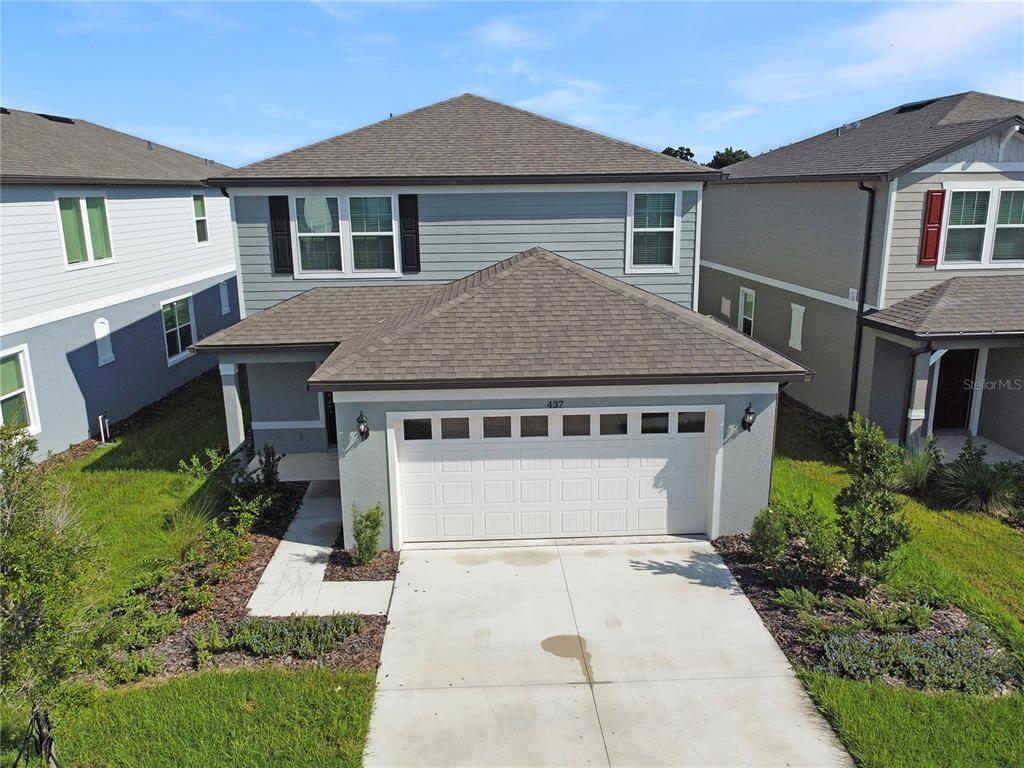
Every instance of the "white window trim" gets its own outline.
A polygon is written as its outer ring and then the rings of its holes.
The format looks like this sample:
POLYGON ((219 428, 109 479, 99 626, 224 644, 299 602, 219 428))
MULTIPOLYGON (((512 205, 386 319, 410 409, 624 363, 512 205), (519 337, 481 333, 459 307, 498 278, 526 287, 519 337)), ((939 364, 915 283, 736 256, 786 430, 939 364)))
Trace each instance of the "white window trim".
POLYGON ((195 241, 197 247, 205 247, 210 245, 212 240, 209 222, 209 217, 208 202, 204 191, 200 190, 192 190, 188 198, 193 226, 193 233, 195 241), (204 210, 206 215, 202 217, 195 216, 194 201, 193 197, 202 197, 204 201, 204 210), (206 221, 206 226, 207 238, 204 242, 199 240, 196 224, 199 220, 206 221))
POLYGON ((97 366, 101 367, 115 361, 115 355, 113 351, 112 341, 109 321, 102 317, 96 320, 93 324, 97 355, 97 366), (102 349, 102 342, 106 341, 107 351, 104 353, 102 349))
POLYGON ((791 302, 791 316, 789 346, 794 349, 798 350, 802 350, 802 336, 805 307, 791 302))
MULTIPOLYGON (((943 208, 942 227, 939 248, 939 259, 935 269, 941 270, 1000 269, 1019 269, 1024 266, 1024 260, 992 260, 995 242, 996 224, 1001 193, 1005 191, 1024 191, 1024 183, 1014 180, 985 182, 943 182, 943 188, 946 192, 943 208), (989 202, 980 262, 945 262, 945 254, 949 217, 953 192, 989 192, 989 202)), ((958 226, 954 228, 981 228, 981 224, 973 226, 958 226)), ((1006 227, 1018 227, 1021 225, 1002 225, 1006 227)))
MULTIPOLYGON (((630 190, 627 194, 626 227, 625 260, 625 266, 624 270, 626 274, 657 274, 678 273, 680 269, 679 238, 682 214, 682 195, 680 190, 675 187, 665 188, 653 186, 648 189, 630 190), (636 194, 672 194, 674 201, 673 205, 672 248, 672 265, 656 265, 638 266, 633 264, 634 214, 635 198, 636 194)), ((667 227, 658 229, 642 229, 638 231, 667 231, 667 227)))
POLYGON ((113 232, 110 221, 110 209, 108 196, 105 190, 64 190, 54 189, 53 194, 53 203, 58 229, 58 237, 64 271, 75 271, 104 265, 116 262, 116 251, 113 232), (86 261, 75 264, 69 264, 59 203, 61 198, 77 198, 82 219, 87 258, 86 261), (85 203, 85 199, 93 197, 104 198, 104 212, 111 252, 110 258, 98 260, 94 258, 91 235, 85 203))
POLYGON ((745 305, 744 296, 749 295, 751 299, 751 303, 753 311, 749 317, 751 327, 749 336, 753 339, 754 321, 754 315, 756 311, 756 292, 752 289, 742 286, 739 288, 739 302, 737 310, 737 330, 744 334, 743 323, 744 319, 748 319, 745 313, 745 305))
POLYGON ((0 358, 17 355, 19 359, 23 381, 23 388, 7 395, 14 394, 24 390, 28 406, 30 423, 27 430, 30 435, 35 435, 41 433, 41 425, 35 391, 28 348, 28 344, 22 344, 0 350, 0 358))
MULTIPOLYGON (((402 263, 401 242, 399 231, 398 193, 393 191, 331 191, 321 190, 288 191, 290 220, 293 248, 293 278, 298 279, 322 279, 334 277, 357 278, 397 278, 402 276, 401 267, 402 263), (354 252, 350 200, 361 197, 387 197, 391 198, 392 226, 391 234, 394 239, 394 270, 355 270, 354 265, 354 252), (302 237, 340 236, 341 270, 303 270, 299 241, 300 235, 297 228, 296 198, 318 197, 333 198, 338 201, 339 233, 305 233, 302 237)), ((369 235, 387 233, 358 233, 369 235)))
POLYGON ((221 307, 221 316, 230 314, 231 310, 230 299, 230 293, 227 281, 221 281, 219 284, 219 292, 221 307))
POLYGON ((187 300, 190 322, 192 330, 192 343, 194 344, 199 338, 193 302, 193 294, 191 292, 162 300, 159 305, 160 309, 161 336, 165 351, 165 357, 167 357, 167 368, 171 367, 183 361, 191 358, 195 354, 187 349, 183 350, 173 357, 169 356, 169 351, 166 344, 166 330, 163 325, 162 311, 165 306, 183 300, 187 300))

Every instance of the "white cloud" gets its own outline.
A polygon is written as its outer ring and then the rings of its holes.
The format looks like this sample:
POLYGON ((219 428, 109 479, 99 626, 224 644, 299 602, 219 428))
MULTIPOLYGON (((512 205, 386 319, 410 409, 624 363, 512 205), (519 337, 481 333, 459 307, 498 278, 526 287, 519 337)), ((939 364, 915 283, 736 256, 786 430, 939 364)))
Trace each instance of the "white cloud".
POLYGON ((485 24, 470 31, 470 35, 480 43, 489 47, 510 49, 523 48, 538 48, 547 47, 550 43, 543 34, 526 26, 520 22, 507 18, 494 18, 485 24))
POLYGON ((717 130, 730 123, 758 114, 759 109, 751 105, 742 105, 719 112, 705 114, 698 118, 697 125, 698 132, 708 132, 717 130))

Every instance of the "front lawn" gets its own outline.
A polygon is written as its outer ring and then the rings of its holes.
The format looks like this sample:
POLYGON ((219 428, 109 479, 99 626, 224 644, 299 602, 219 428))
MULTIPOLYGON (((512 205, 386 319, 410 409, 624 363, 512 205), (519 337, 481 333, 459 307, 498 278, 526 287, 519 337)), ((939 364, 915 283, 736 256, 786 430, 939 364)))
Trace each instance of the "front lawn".
MULTIPOLYGON (((971 696, 954 693, 929 693, 872 682, 860 682, 806 671, 801 675, 808 690, 859 763, 869 767, 959 765, 1003 767, 1024 764, 1024 692, 1005 696, 971 696)), ((888 582, 891 587, 946 600, 990 626, 1013 653, 1024 658, 1024 534, 992 518, 978 514, 932 509, 911 499, 905 509, 914 529, 914 539, 907 548, 906 560, 888 582)), ((808 418, 789 404, 781 409, 773 478, 773 503, 802 502, 813 495, 817 507, 830 507, 837 492, 848 482, 845 470, 823 445, 808 418)))

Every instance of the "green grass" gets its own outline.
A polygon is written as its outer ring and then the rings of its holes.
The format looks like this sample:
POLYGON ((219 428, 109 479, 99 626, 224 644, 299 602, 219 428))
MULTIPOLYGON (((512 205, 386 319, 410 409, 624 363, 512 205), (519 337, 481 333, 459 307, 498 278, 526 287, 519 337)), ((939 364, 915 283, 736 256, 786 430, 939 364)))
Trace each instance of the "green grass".
POLYGON ((210 494, 199 493, 201 483, 177 472, 179 459, 202 453, 206 447, 225 447, 226 435, 219 384, 215 375, 208 374, 170 396, 161 409, 145 426, 127 433, 123 438, 59 469, 59 477, 69 483, 81 523, 96 534, 97 546, 96 564, 89 570, 82 585, 83 597, 101 606, 111 603, 162 560, 177 560, 196 534, 204 519, 216 510, 203 500, 210 494))
MULTIPOLYGON (((963 765, 1001 767, 1024 765, 1024 693, 1001 698, 928 693, 804 672, 802 678, 813 698, 832 723, 844 743, 861 765, 872 767, 963 765)), ((987 623, 1021 660, 1024 655, 1024 535, 997 520, 977 514, 933 509, 910 499, 905 508, 916 533, 897 572, 889 580, 890 587, 908 589, 957 605, 973 616, 987 623)), ((845 471, 824 447, 806 419, 790 408, 781 414, 773 476, 773 502, 799 502, 813 496, 817 505, 830 509, 836 493, 849 481, 845 471)))
POLYGON ((333 672, 322 669, 292 671, 267 669, 257 671, 203 672, 152 685, 114 691, 92 692, 77 706, 55 715, 54 728, 62 765, 89 768, 128 766, 139 768, 179 768, 223 766, 234 768, 348 766, 360 766, 373 701, 374 675, 369 672, 333 672))

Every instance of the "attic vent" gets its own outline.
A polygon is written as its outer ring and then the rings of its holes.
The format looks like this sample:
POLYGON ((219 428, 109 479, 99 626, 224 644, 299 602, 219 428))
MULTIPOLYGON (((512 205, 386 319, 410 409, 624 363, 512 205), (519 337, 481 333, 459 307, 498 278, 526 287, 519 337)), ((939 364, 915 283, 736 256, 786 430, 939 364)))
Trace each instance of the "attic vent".
POLYGON ((153 151, 155 148, 151 141, 147 140, 147 150, 153 151))
POLYGON ((70 118, 56 115, 41 113, 37 113, 37 115, 45 119, 50 121, 68 124, 74 124, 74 120, 70 118))
POLYGON ((844 124, 837 129, 837 136, 841 136, 846 133, 860 126, 861 125, 860 121, 855 121, 853 122, 844 124))
POLYGON ((7 115, 11 114, 9 109, 2 107, 0 107, 0 114, 4 114, 7 115))
POLYGON ((929 99, 916 102, 912 102, 901 105, 896 109, 896 113, 899 114, 917 111, 935 102, 937 99, 929 99))

